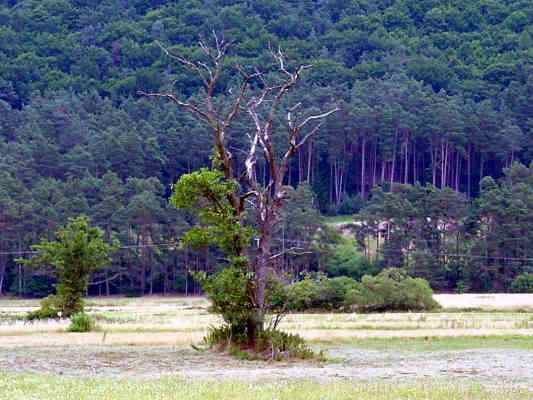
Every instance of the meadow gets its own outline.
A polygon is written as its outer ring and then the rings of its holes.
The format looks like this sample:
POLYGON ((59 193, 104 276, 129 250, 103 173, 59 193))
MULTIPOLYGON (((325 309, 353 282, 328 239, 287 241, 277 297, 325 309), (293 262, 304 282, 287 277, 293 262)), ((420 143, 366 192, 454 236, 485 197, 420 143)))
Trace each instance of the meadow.
POLYGON ((221 321, 208 312, 208 302, 202 297, 87 298, 88 311, 97 321, 98 331, 86 333, 66 333, 67 321, 43 321, 27 323, 23 315, 39 306, 36 300, 0 299, 0 399, 283 399, 530 399, 533 395, 533 295, 496 295, 436 295, 444 309, 429 313, 342 314, 330 313, 289 314, 284 319, 280 328, 304 336, 314 349, 325 351, 325 361, 301 361, 267 362, 238 360, 222 354, 192 349, 191 344, 198 344, 209 327, 221 321))

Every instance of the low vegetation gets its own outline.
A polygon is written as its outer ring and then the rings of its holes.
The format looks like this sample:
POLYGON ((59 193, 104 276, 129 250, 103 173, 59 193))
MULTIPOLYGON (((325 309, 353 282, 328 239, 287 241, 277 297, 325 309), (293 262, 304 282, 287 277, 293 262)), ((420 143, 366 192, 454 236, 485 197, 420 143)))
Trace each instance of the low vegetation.
POLYGON ((96 326, 93 318, 86 313, 80 312, 81 313, 74 314, 71 318, 71 323, 66 330, 69 332, 89 332, 94 330, 96 326))
POLYGON ((533 293, 533 273, 522 273, 515 278, 512 283, 511 288, 513 292, 518 293, 533 293))
MULTIPOLYGON (((507 336, 498 336, 448 337, 418 337, 384 338, 348 339, 342 340, 336 339, 330 343, 338 346, 339 343, 368 350, 387 351, 418 352, 453 351, 480 349, 514 349, 533 350, 533 341, 531 337, 525 336, 513 336, 512 334, 507 336)), ((327 345, 328 340, 320 340, 319 343, 327 345)))
POLYGON ((390 268, 383 271, 376 276, 364 276, 360 282, 348 277, 327 278, 321 274, 314 278, 309 277, 288 287, 287 292, 287 308, 292 311, 303 311, 311 309, 319 310, 342 311, 378 312, 391 311, 428 311, 438 309, 439 305, 432 297, 433 293, 426 280, 418 278, 412 278, 399 269, 390 268))
POLYGON ((236 400, 244 399, 265 400, 323 400, 327 399, 344 400, 395 400, 399 399, 424 400, 529 400, 532 393, 525 389, 511 389, 487 388, 474 384, 463 386, 444 381, 415 384, 365 383, 337 382, 326 384, 304 381, 258 384, 251 384, 243 382, 224 382, 204 381, 190 382, 175 378, 168 378, 144 381, 97 379, 78 379, 31 375, 15 375, 0 373, 0 400, 24 399, 37 398, 41 400, 60 400, 64 399, 93 400, 137 400, 152 399, 223 400, 227 399, 236 400))

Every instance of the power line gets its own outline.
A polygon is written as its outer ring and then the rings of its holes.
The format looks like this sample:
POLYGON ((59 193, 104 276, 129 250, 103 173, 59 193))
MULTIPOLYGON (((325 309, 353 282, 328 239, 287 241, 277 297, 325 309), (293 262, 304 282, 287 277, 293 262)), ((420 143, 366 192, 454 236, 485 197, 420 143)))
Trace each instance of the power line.
MULTIPOLYGON (((171 248, 177 246, 177 243, 173 243, 169 242, 170 243, 157 243, 151 244, 135 245, 137 244, 131 245, 125 245, 117 247, 117 249, 132 249, 141 248, 164 247, 171 248)), ((23 250, 21 251, 6 251, 0 252, 0 255, 15 255, 34 254, 38 254, 40 251, 28 250, 23 250)))
MULTIPOLYGON (((479 255, 464 253, 451 253, 439 252, 435 253, 429 252, 433 256, 456 258, 485 259, 511 261, 533 262, 533 257, 513 257, 501 256, 479 255)), ((164 242, 162 243, 140 244, 134 244, 122 245, 116 248, 120 250, 147 248, 163 248, 176 249, 180 245, 176 242, 164 242)), ((333 246, 338 244, 337 242, 327 241, 314 241, 294 239, 273 238, 274 241, 295 245, 306 245, 310 246, 318 243, 333 246)), ((391 249, 389 250, 381 248, 374 250, 377 253, 382 254, 393 254, 405 256, 413 256, 413 252, 418 249, 410 249, 405 251, 400 249, 391 249)), ((38 251, 28 250, 12 251, 4 251, 0 252, 0 255, 19 255, 38 254, 38 251)))

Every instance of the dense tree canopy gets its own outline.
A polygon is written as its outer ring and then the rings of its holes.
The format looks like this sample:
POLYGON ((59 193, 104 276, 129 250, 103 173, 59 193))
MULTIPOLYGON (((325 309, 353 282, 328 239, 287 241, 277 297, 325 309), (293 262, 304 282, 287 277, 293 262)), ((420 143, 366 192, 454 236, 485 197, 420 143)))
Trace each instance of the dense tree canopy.
MULTIPOLYGON (((260 0, 256 1, 188 0, 184 1, 0 0, 0 292, 33 293, 41 283, 49 285, 47 278, 37 281, 15 263, 18 253, 64 224, 69 217, 86 214, 105 231, 106 239, 117 233, 124 245, 110 268, 95 275, 91 291, 113 292, 120 289, 136 292, 191 290, 184 270, 209 268, 211 254, 206 251, 174 251, 174 240, 190 225, 192 216, 169 207, 170 186, 183 174, 208 165, 211 154, 206 127, 169 105, 139 97, 138 91, 156 91, 174 87, 181 99, 196 98, 203 83, 175 65, 163 48, 195 59, 198 37, 208 37, 214 29, 233 43, 228 62, 248 68, 271 66, 267 45, 284 48, 291 65, 312 64, 290 100, 297 99, 308 109, 327 109, 334 103, 342 109, 299 152, 291 162, 286 184, 297 186, 305 181, 316 195, 312 201, 324 213, 351 212, 369 198, 375 185, 387 192, 391 184, 424 185, 461 193, 461 203, 479 197, 478 217, 485 221, 508 218, 520 208, 506 198, 517 185, 490 183, 503 177, 503 170, 517 160, 528 166, 533 156, 533 4, 527 0, 438 1, 434 0, 260 0), (489 199, 502 207, 496 212, 488 206, 489 199)), ((519 228, 511 224, 496 224, 497 231, 486 235, 489 242, 498 237, 508 244, 486 248, 490 255, 523 259, 528 255, 519 240, 511 242, 519 228)), ((514 274, 492 261, 484 276, 499 276, 497 286, 506 287, 514 274)), ((223 74, 217 96, 221 104, 237 80, 232 73, 223 74)), ((231 145, 238 148, 250 126, 240 122, 233 127, 231 145)), ((286 267, 296 271, 299 265, 324 265, 319 257, 304 256, 286 267)), ((445 287, 444 271, 432 271, 427 277, 434 276, 445 287)), ((425 257, 438 251, 428 245, 416 256, 425 257)), ((288 223, 284 235, 299 236, 288 223)), ((280 142, 286 132, 275 132, 280 142)), ((472 273, 481 274, 480 269, 472 266, 472 273)))

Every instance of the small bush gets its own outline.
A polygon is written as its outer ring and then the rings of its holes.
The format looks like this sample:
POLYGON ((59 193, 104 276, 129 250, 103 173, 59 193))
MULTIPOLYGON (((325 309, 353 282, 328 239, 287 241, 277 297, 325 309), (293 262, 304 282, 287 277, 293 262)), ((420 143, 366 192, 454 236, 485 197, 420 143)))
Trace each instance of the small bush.
POLYGON ((511 286, 511 290, 516 293, 533 293, 533 274, 529 273, 522 273, 515 278, 512 282, 511 286))
POLYGON ((95 329, 95 324, 93 319, 86 313, 80 312, 81 313, 74 314, 71 318, 71 323, 67 329, 68 332, 89 332, 95 329))
POLYGON ((399 269, 386 269, 376 276, 364 276, 361 282, 356 281, 348 277, 327 278, 323 275, 318 275, 313 278, 308 277, 286 288, 287 310, 292 311, 323 310, 344 311, 355 310, 364 312, 407 311, 431 310, 439 307, 438 303, 433 300, 431 288, 426 280, 418 278, 412 278, 399 269))
POLYGON ((257 346, 257 350, 261 353, 268 359, 279 360, 293 358, 304 359, 308 359, 316 357, 316 355, 306 344, 303 338, 298 335, 275 330, 264 330, 259 336, 257 346))
POLYGON ((26 319, 29 321, 45 319, 56 319, 60 318, 61 314, 62 306, 60 297, 56 295, 50 295, 40 300, 40 309, 30 312, 26 315, 26 319))
POLYGON ((287 308, 292 311, 301 311, 313 308, 317 302, 319 288, 319 284, 316 280, 306 277, 306 278, 289 286, 287 290, 287 308))
POLYGON ((348 277, 339 277, 327 279, 324 275, 319 274, 313 278, 308 277, 292 285, 287 288, 287 309, 293 311, 303 311, 311 309, 324 310, 343 310, 346 306, 346 298, 348 293, 359 288, 359 283, 348 277))
POLYGON ((439 307, 438 303, 432 297, 433 293, 431 288, 426 280, 419 278, 412 278, 400 269, 390 268, 383 271, 375 277, 367 276, 363 277, 360 288, 351 292, 347 301, 356 309, 367 312, 378 311, 419 311, 432 310, 439 307))
POLYGON ((211 327, 208 333, 204 338, 204 343, 207 347, 215 349, 219 351, 226 351, 231 355, 239 359, 250 360, 258 359, 267 360, 279 360, 295 358, 302 359, 314 358, 321 355, 315 354, 305 343, 304 339, 298 335, 291 334, 273 329, 268 329, 259 333, 255 346, 250 346, 245 337, 234 337, 230 326, 226 324, 219 327, 211 327))

